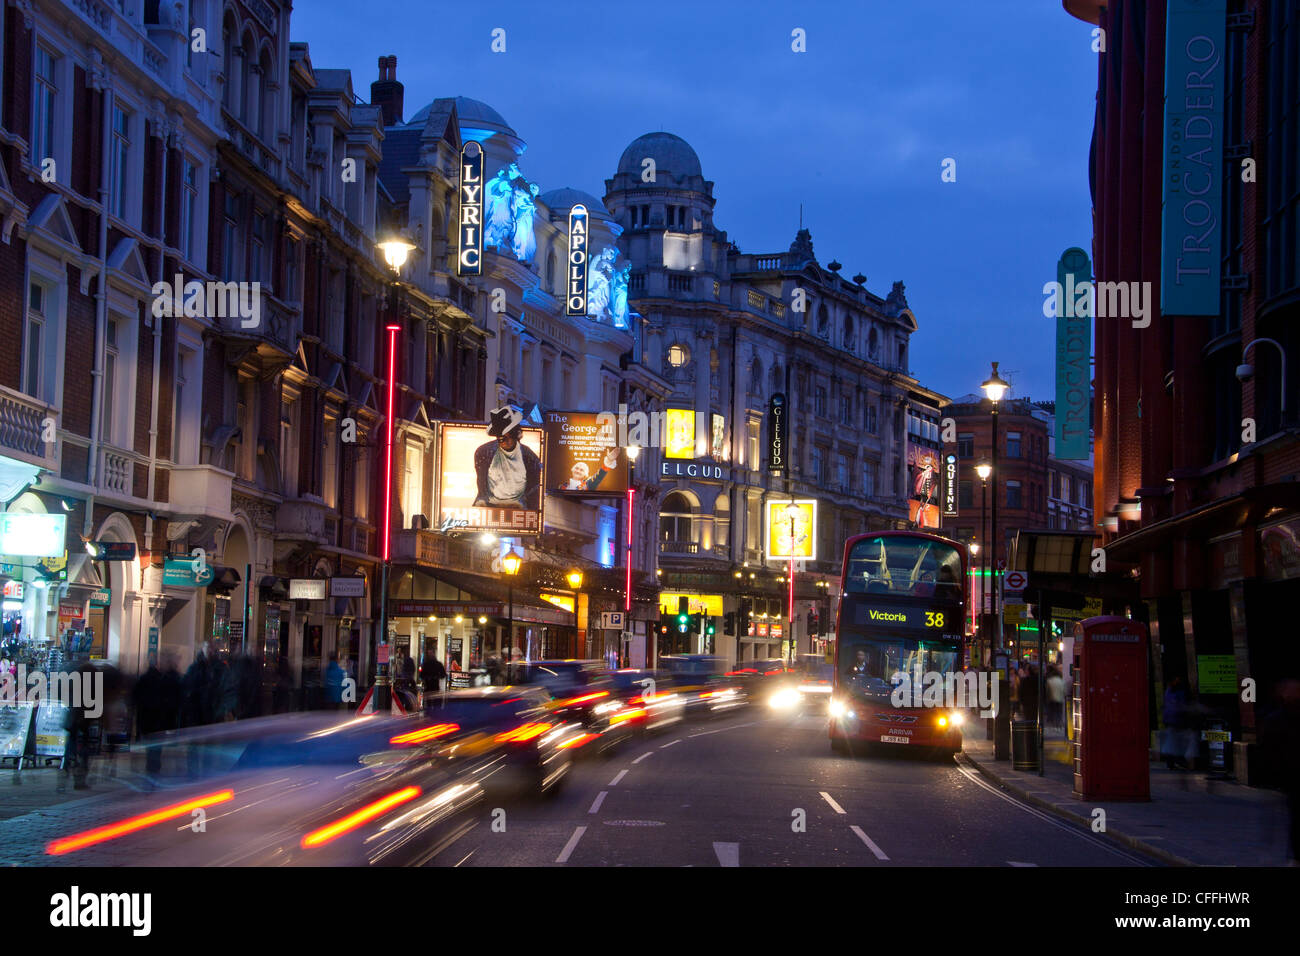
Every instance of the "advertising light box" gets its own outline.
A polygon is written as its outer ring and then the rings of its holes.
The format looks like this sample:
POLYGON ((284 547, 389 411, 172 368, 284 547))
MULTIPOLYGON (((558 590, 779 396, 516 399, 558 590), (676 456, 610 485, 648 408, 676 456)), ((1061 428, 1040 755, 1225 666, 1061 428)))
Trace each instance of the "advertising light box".
POLYGON ((65 552, 67 515, 0 514, 0 553, 14 556, 33 557, 59 557, 65 552))
POLYGON ((488 531, 509 534, 536 534, 541 532, 543 499, 543 458, 542 429, 534 427, 522 427, 512 422, 515 427, 499 437, 490 434, 490 425, 443 425, 441 437, 441 470, 439 476, 440 526, 443 531, 458 529, 488 531))
POLYGON ((618 446, 615 431, 607 422, 601 422, 596 412, 547 412, 545 418, 547 476, 546 490, 572 495, 623 496, 627 489, 627 469, 624 449, 618 446))
POLYGON ((766 551, 768 559, 799 559, 816 560, 815 535, 817 503, 815 499, 794 500, 796 510, 792 518, 788 510, 792 502, 788 500, 769 500, 766 505, 766 551))

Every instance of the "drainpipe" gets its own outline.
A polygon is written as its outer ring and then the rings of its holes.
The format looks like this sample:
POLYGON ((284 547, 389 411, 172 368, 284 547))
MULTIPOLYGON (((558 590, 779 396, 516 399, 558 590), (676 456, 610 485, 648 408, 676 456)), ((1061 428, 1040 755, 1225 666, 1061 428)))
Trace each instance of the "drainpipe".
POLYGON ((98 51, 93 51, 91 64, 92 86, 100 90, 103 98, 101 142, 101 179, 99 193, 101 212, 99 219, 99 274, 96 285, 96 324, 94 351, 91 427, 87 483, 91 490, 88 496, 83 524, 83 534, 89 536, 92 531, 101 429, 107 317, 108 219, 110 184, 110 168, 111 124, 114 95, 108 76, 108 69, 98 51))

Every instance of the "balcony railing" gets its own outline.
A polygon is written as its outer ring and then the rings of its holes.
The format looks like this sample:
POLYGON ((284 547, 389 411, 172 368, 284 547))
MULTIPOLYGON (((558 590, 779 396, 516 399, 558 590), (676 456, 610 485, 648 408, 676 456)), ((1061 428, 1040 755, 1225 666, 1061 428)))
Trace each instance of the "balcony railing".
POLYGON ((45 442, 45 437, 55 437, 48 432, 57 430, 58 415, 56 410, 40 401, 10 389, 0 386, 0 449, 30 463, 49 468, 53 468, 55 441, 45 442))
POLYGON ((123 496, 134 496, 133 474, 136 456, 123 450, 103 445, 100 450, 98 486, 104 491, 123 496))

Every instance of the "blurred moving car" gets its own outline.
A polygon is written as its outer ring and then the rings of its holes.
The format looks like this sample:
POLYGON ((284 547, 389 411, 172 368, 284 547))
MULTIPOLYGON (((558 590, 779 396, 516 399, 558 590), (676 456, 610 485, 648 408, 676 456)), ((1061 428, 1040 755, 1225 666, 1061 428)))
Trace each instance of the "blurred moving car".
POLYGON ((393 741, 422 722, 419 718, 364 717, 340 720, 339 715, 312 713, 249 719, 147 738, 148 745, 162 747, 161 769, 148 778, 156 788, 149 792, 123 791, 77 805, 79 826, 46 844, 46 854, 67 865, 203 866, 210 865, 421 865, 473 827, 483 790, 478 782, 447 762, 430 759, 428 749, 405 747, 393 741))
POLYGON ((828 714, 834 675, 834 664, 820 655, 803 655, 797 665, 789 684, 799 696, 797 704, 802 712, 809 713, 828 714))
POLYGON ((535 796, 554 795, 571 767, 573 750, 585 743, 586 729, 568 713, 554 707, 551 695, 542 687, 514 686, 457 689, 426 697, 424 722, 398 741, 410 746, 433 743, 433 759, 447 762, 477 782, 487 793, 509 795, 521 792, 535 796))
POLYGON ((670 674, 665 670, 637 669, 626 668, 613 672, 611 678, 614 688, 614 693, 628 710, 635 713, 632 718, 634 727, 646 731, 654 731, 683 720, 687 705, 686 695, 678 691, 670 674))
MULTIPOLYGON (((775 695, 779 692, 787 690, 790 673, 783 658, 767 658, 739 662, 725 675, 738 683, 748 703, 771 704, 775 695)), ((782 707, 787 704, 793 706, 798 700, 783 693, 776 699, 782 707)))
POLYGON ((720 713, 744 705, 746 698, 743 687, 727 673, 725 659, 714 655, 662 655, 659 660, 662 669, 670 675, 672 690, 683 696, 686 716, 702 716, 720 713))
POLYGON ((603 660, 542 660, 517 663, 510 665, 510 676, 514 684, 542 688, 550 697, 550 710, 557 719, 580 724, 588 737, 572 746, 592 752, 605 752, 630 738, 646 714, 643 709, 626 703, 603 660))

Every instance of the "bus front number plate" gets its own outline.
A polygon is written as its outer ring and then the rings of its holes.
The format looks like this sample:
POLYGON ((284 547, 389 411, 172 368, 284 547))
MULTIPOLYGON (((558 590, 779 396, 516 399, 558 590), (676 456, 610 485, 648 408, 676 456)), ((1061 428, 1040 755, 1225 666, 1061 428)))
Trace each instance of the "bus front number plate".
POLYGON ((882 736, 880 741, 887 743, 906 744, 910 743, 909 738, 904 736, 882 736))

